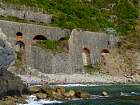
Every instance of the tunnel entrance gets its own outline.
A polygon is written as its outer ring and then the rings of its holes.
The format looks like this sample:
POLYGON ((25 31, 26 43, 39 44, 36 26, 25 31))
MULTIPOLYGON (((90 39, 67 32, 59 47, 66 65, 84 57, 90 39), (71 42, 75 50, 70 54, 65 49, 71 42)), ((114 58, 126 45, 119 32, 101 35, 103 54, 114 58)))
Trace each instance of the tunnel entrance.
POLYGON ((19 52, 21 51, 19 50, 24 50, 25 49, 25 45, 23 41, 17 41, 15 45, 16 45, 16 51, 19 52))
POLYGON ((37 35, 32 39, 35 40, 47 40, 47 38, 45 36, 41 35, 37 35))
POLYGON ((91 65, 90 50, 87 48, 83 48, 82 51, 82 57, 84 66, 91 65))
POLYGON ((103 49, 101 52, 101 59, 103 64, 106 65, 107 58, 106 57, 108 56, 106 55, 110 53, 111 52, 107 49, 103 49))
POLYGON ((23 34, 21 32, 17 32, 16 35, 16 41, 20 41, 23 40, 23 34))

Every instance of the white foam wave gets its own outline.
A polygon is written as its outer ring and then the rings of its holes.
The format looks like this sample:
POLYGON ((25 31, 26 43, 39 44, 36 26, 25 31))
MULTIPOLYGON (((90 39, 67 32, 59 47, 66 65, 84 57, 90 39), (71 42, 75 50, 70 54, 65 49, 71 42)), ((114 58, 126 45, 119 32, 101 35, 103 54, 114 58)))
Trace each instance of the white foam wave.
POLYGON ((101 85, 93 84, 57 84, 59 85, 54 85, 56 86, 69 87, 80 87, 78 86, 83 87, 96 86, 106 86, 104 85, 108 86, 113 84, 105 84, 101 85))
POLYGON ((36 96, 30 95, 32 96, 29 96, 27 100, 26 100, 28 104, 16 104, 19 105, 40 105, 47 104, 60 103, 64 103, 62 101, 50 100, 37 100, 36 96))
POLYGON ((133 95, 140 95, 140 93, 132 92, 130 93, 133 95))

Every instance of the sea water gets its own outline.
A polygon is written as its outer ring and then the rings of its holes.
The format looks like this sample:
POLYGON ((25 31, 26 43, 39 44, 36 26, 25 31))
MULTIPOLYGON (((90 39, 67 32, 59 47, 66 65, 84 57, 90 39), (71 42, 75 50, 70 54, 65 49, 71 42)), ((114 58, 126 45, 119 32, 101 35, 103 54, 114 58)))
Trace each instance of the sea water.
MULTIPOLYGON (((37 100, 35 96, 29 96, 27 100, 28 104, 23 104, 26 105, 140 105, 140 84, 128 84, 130 85, 119 84, 115 85, 111 84, 98 85, 92 84, 68 84, 62 85, 58 84, 53 86, 63 86, 67 89, 66 90, 72 89, 78 91, 85 91, 93 95, 93 98, 91 99, 74 99, 67 101, 69 100, 37 100), (105 97, 101 96, 102 91, 106 91, 109 95, 109 97, 105 97)), ((20 103, 19 105, 21 105, 20 103)))

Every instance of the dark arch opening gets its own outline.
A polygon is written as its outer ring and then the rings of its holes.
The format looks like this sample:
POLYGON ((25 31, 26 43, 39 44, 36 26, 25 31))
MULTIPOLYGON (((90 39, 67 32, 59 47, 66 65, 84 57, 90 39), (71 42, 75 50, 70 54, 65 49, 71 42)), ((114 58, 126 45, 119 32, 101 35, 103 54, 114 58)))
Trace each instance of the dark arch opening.
POLYGON ((83 48, 82 51, 82 57, 84 66, 92 65, 91 64, 90 51, 88 48, 83 48))
POLYGON ((18 41, 17 40, 16 45, 19 45, 19 47, 25 49, 25 45, 23 41, 18 41))
POLYGON ((90 54, 90 50, 87 48, 83 48, 82 51, 83 53, 87 53, 90 54))
POLYGON ((62 41, 66 39, 65 38, 63 37, 58 40, 62 41))
POLYGON ((37 35, 32 39, 35 40, 47 40, 47 38, 45 36, 41 35, 37 35))
POLYGON ((60 41, 69 40, 69 37, 62 37, 58 40, 60 41))
POLYGON ((20 32, 18 32, 17 31, 16 36, 22 36, 24 35, 20 32))
POLYGON ((110 53, 108 49, 104 49, 100 52, 103 53, 110 53))

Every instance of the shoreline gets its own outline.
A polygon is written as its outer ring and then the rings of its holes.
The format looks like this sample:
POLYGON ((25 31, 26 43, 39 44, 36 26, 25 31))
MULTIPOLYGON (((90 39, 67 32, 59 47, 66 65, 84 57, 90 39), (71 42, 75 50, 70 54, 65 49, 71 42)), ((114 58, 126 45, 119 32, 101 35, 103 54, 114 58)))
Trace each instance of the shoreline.
POLYGON ((99 74, 97 75, 81 74, 45 74, 45 77, 40 77, 28 75, 19 75, 19 76, 25 83, 30 84, 117 84, 118 83, 122 84, 120 83, 129 84, 140 84, 140 76, 138 77, 128 78, 123 76, 123 77, 116 76, 104 75, 99 74))

